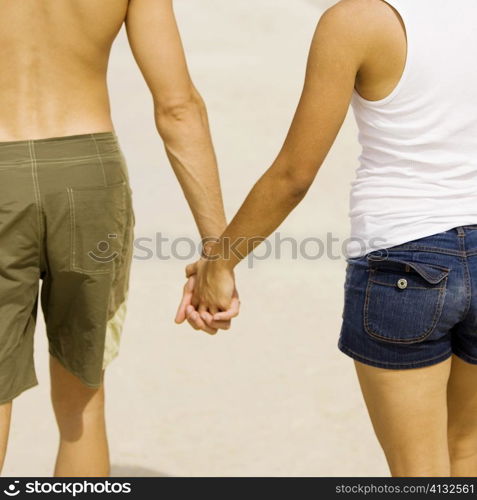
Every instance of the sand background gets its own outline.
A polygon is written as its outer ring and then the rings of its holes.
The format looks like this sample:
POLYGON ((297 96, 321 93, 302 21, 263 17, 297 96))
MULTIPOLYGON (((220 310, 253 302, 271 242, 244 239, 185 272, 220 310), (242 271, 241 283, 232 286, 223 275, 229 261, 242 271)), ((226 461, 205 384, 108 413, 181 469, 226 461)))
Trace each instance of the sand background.
MULTIPOLYGON (((365 476, 388 475, 384 459, 376 442, 361 397, 351 361, 336 349, 343 301, 344 260, 327 257, 319 259, 293 258, 284 250, 281 259, 271 258, 239 266, 237 273, 243 309, 231 332, 212 338, 172 322, 183 282, 183 266, 192 259, 134 259, 129 308, 120 357, 113 363, 107 375, 109 431, 113 469, 115 476, 365 476)), ((308 48, 317 22, 324 9, 335 2, 314 0, 175 0, 176 11, 194 81, 207 103, 221 171, 227 212, 231 217, 258 176, 268 167, 280 149, 301 91, 308 48)), ((154 238, 157 232, 170 239, 182 237, 197 239, 197 234, 154 127, 151 98, 131 56, 123 31, 113 48, 109 74, 114 120, 128 162, 137 218, 136 238, 154 238)), ((350 116, 307 198, 280 229, 282 237, 326 239, 327 232, 340 239, 348 237, 348 194, 359 154, 354 121, 350 116)), ((16 400, 9 453, 3 474, 10 476, 50 476, 58 439, 49 400, 48 360, 43 321, 40 315, 36 339, 37 372, 41 384, 16 400)), ((186 254, 190 248, 177 246, 177 251, 186 254)))

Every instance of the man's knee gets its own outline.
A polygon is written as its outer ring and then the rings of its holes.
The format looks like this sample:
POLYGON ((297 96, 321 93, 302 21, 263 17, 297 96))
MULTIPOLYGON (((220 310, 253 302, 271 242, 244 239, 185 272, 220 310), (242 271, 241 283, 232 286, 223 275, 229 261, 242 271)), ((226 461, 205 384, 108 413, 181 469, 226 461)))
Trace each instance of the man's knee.
POLYGON ((87 432, 91 429, 104 425, 104 393, 102 389, 90 389, 88 397, 78 397, 78 394, 69 394, 65 392, 56 393, 52 390, 52 402, 60 434, 63 440, 73 442, 79 440, 87 432))
POLYGON ((54 384, 51 393, 52 402, 57 419, 65 418, 70 419, 77 417, 85 418, 89 416, 100 415, 104 413, 104 391, 102 387, 95 389, 85 386, 80 388, 76 387, 69 390, 63 386, 61 389, 55 389, 54 384))

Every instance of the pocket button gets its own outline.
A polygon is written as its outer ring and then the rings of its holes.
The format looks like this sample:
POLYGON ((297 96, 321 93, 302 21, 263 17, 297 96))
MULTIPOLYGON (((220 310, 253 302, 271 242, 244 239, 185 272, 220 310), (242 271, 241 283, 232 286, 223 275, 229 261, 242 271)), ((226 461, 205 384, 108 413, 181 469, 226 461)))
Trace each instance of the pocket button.
POLYGON ((399 279, 397 283, 397 287, 402 290, 406 289, 408 285, 408 283, 406 279, 399 279))

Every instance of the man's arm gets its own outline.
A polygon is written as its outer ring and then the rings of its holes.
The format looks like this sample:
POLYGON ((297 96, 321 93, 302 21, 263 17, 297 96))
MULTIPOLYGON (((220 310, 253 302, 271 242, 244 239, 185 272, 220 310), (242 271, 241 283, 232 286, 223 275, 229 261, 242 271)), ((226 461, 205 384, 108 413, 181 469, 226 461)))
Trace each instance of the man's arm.
POLYGON ((190 77, 172 6, 172 0, 130 0, 126 23, 127 32, 132 52, 153 96, 155 119, 158 131, 164 142, 166 151, 174 171, 180 183, 192 212, 202 238, 215 238, 221 234, 226 224, 216 159, 212 143, 205 106, 190 77))
MULTIPOLYGON (((365 59, 369 43, 359 10, 363 2, 343 1, 326 12, 320 20, 311 47, 303 92, 286 140, 276 160, 252 189, 239 211, 221 237, 219 243, 213 245, 209 252, 210 260, 203 260, 188 268, 188 276, 197 273, 194 298, 191 304, 212 309, 226 309, 230 303, 231 273, 235 265, 275 230, 304 197, 329 151, 346 117, 357 75, 365 59), (228 255, 228 249, 233 246, 236 250, 228 255)), ((225 319, 228 315, 219 313, 214 319, 225 319)))

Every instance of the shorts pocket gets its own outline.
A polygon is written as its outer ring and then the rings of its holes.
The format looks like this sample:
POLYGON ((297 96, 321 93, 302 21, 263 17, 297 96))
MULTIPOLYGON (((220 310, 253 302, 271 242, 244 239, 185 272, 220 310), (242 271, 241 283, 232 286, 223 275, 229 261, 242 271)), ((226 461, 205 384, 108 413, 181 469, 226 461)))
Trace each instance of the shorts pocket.
POLYGON ((375 260, 369 256, 369 272, 364 309, 364 328, 369 335, 380 340, 393 343, 414 343, 419 342, 431 335, 435 328, 442 312, 447 284, 449 269, 432 264, 397 259, 388 257, 384 260, 375 260))
POLYGON ((107 274, 112 272, 116 265, 120 265, 122 251, 130 217, 128 213, 130 205, 128 201, 130 196, 126 181, 108 186, 68 188, 68 196, 70 216, 70 269, 75 272, 91 274, 107 274))

